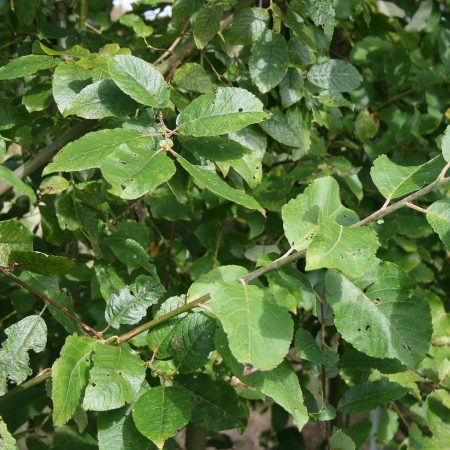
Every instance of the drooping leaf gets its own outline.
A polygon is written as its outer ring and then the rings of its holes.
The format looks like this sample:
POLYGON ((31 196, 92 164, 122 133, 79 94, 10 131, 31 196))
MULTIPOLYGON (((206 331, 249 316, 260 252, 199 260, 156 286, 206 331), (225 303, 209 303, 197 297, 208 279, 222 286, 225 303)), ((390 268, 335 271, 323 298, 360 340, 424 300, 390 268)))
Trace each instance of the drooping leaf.
POLYGON ((428 350, 432 330, 429 306, 425 298, 419 294, 414 293, 415 283, 394 264, 386 262, 379 266, 375 280, 365 292, 363 286, 359 286, 335 271, 329 271, 326 276, 326 283, 328 295, 327 299, 334 313, 334 319, 336 327, 345 340, 350 343, 358 350, 376 358, 397 358, 406 365, 411 366, 417 365, 428 350))
POLYGON ((338 269, 344 273, 355 277, 363 275, 372 265, 375 261, 375 255, 379 245, 377 235, 373 229, 368 227, 352 228, 337 224, 334 220, 326 216, 319 218, 319 228, 308 247, 306 255, 306 270, 315 270, 321 268, 334 268, 338 269))
POLYGON ((444 198, 446 199, 439 200, 430 205, 427 209, 426 217, 433 229, 439 236, 446 248, 450 250, 450 198, 444 198))
POLYGON ((40 315, 30 315, 13 324, 4 330, 7 338, 3 343, 0 352, 0 396, 6 392, 6 382, 9 380, 19 385, 25 381, 28 376, 32 374, 32 370, 29 366, 29 356, 28 351, 33 350, 36 354, 44 350, 47 342, 47 327, 45 322, 40 315))
POLYGON ((13 219, 0 222, 0 265, 4 267, 8 266, 10 254, 14 251, 32 251, 33 247, 33 235, 20 221, 13 219))
POLYGON ((269 15, 267 9, 254 7, 252 8, 246 8, 239 12, 234 20, 226 30, 228 36, 231 44, 252 44, 258 40, 263 35, 267 29, 267 24, 269 20, 269 15))
POLYGON ((153 138, 142 135, 140 131, 131 129, 115 128, 117 129, 105 129, 88 133, 79 139, 69 143, 61 150, 57 153, 52 162, 43 171, 43 175, 59 171, 68 171, 68 172, 100 167, 107 157, 118 150, 119 148, 123 151, 142 151, 154 149, 154 142, 153 138))
POLYGON ((36 72, 54 67, 60 63, 59 59, 43 55, 27 55, 19 57, 0 67, 0 80, 8 80, 26 76, 35 74, 36 72))
POLYGON ((407 393, 407 389, 398 384, 383 380, 378 380, 373 382, 368 382, 361 385, 354 386, 347 390, 341 398, 339 402, 338 408, 343 411, 349 413, 355 413, 372 410, 381 405, 398 399, 402 397, 407 393))
POLYGON ((157 445, 158 448, 162 449, 166 439, 173 436, 176 432, 187 424, 191 416, 192 403, 190 398, 181 388, 160 386, 151 389, 140 397, 137 401, 132 412, 134 421, 137 428, 141 433, 157 445))
POLYGON ((219 30, 220 26, 220 14, 218 9, 213 7, 207 7, 200 10, 196 16, 193 27, 193 34, 195 43, 198 49, 202 49, 206 46, 211 39, 216 35, 219 30))
POLYGON ((252 80, 258 88, 260 92, 265 93, 269 91, 280 83, 287 72, 289 59, 287 43, 282 35, 268 30, 262 36, 255 44, 252 48, 249 63, 249 69, 252 80))
POLYGON ((0 165, 0 180, 4 181, 10 184, 15 190, 19 194, 25 194, 29 198, 31 202, 35 203, 37 199, 33 189, 24 182, 18 177, 6 166, 0 165))
POLYGON ((244 366, 238 362, 231 352, 229 346, 225 332, 220 328, 216 334, 215 340, 216 348, 233 374, 245 383, 258 389, 264 394, 270 397, 292 415, 293 423, 301 430, 309 419, 307 410, 304 404, 302 391, 300 388, 299 380, 291 365, 286 361, 284 361, 272 370, 260 372, 259 371, 246 375, 244 366))
POLYGON ((177 119, 177 123, 180 133, 195 136, 215 136, 239 130, 251 124, 260 122, 268 116, 264 113, 262 102, 249 92, 243 89, 237 88, 220 88, 214 93, 210 93, 202 95, 189 104, 180 114, 177 119))
POLYGON ((165 290, 159 281, 146 275, 139 275, 136 279, 135 283, 131 286, 122 288, 118 294, 112 293, 107 302, 105 313, 105 317, 108 323, 113 327, 118 328, 119 324, 134 324, 138 322, 145 316, 147 309, 150 305, 155 304, 162 295, 165 290))
POLYGON ((110 60, 108 68, 110 75, 119 88, 139 103, 157 108, 163 108, 167 106, 169 99, 169 91, 168 86, 160 72, 151 64, 139 58, 129 55, 117 55, 110 60))
POLYGON ((83 409, 95 411, 105 411, 118 408, 134 400, 145 378, 146 364, 140 357, 131 353, 130 349, 127 345, 113 346, 97 343, 94 349, 94 353, 92 357, 93 366, 90 370, 89 377, 89 382, 86 389, 83 401, 83 409))
POLYGON ((444 166, 444 162, 442 156, 438 156, 421 165, 415 166, 406 166, 397 164, 393 162, 385 155, 381 155, 375 160, 371 170, 371 177, 381 194, 387 199, 394 199, 403 196, 419 189, 425 185, 435 180, 444 166))
POLYGON ((337 364, 339 357, 335 349, 325 344, 325 350, 322 350, 321 346, 307 330, 300 328, 296 330, 295 339, 295 346, 296 354, 299 358, 304 359, 318 365, 321 365, 331 367, 337 364))
POLYGON ((236 393, 232 387, 227 383, 220 379, 214 380, 206 374, 201 373, 185 376, 176 377, 176 385, 185 391, 191 398, 193 406, 191 421, 198 426, 206 430, 217 431, 234 428, 241 425, 243 417, 243 412, 239 406, 236 393))
POLYGON ((89 378, 89 370, 91 363, 91 355, 96 341, 86 337, 75 336, 68 336, 59 356, 53 365, 52 370, 52 389, 53 411, 53 420, 56 425, 62 425, 68 421, 73 415, 76 409, 80 403, 89 378))
POLYGON ((354 66, 342 60, 330 59, 329 61, 313 65, 309 71, 307 77, 310 82, 320 87, 331 91, 346 92, 354 90, 358 88, 361 82, 361 76, 354 66))
POLYGON ((45 275, 62 275, 68 272, 75 267, 75 263, 71 259, 61 256, 56 256, 46 255, 45 253, 28 251, 14 251, 9 254, 9 264, 15 264, 20 269, 45 275))
POLYGON ((300 194, 283 206, 282 213, 283 225, 286 237, 292 247, 298 250, 306 248, 312 237, 318 232, 318 223, 319 213, 324 217, 332 218, 336 222, 341 225, 348 226, 354 223, 358 220, 357 214, 342 205, 339 194, 339 185, 332 177, 324 177, 315 180, 300 194))
POLYGON ((283 308, 279 307, 271 297, 269 291, 250 285, 245 285, 237 281, 218 284, 211 294, 211 300, 207 304, 220 321, 228 337, 232 353, 240 363, 254 367, 261 370, 269 370, 281 363, 289 348, 293 333, 293 322, 288 312, 283 308))
POLYGON ((177 159, 180 164, 194 179, 197 184, 199 184, 219 196, 250 209, 255 209, 263 212, 263 209, 259 203, 252 197, 243 191, 240 191, 231 187, 207 167, 193 165, 186 160, 181 155, 177 154, 177 159))

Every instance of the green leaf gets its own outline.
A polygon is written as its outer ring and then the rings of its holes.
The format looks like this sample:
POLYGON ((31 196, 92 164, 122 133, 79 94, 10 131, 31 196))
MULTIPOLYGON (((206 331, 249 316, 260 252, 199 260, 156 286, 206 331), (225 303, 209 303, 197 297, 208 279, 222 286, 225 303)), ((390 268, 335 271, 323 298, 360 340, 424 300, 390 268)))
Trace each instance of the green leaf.
POLYGON ((198 138, 184 136, 180 140, 183 147, 192 153, 208 160, 218 162, 226 162, 236 159, 241 159, 244 155, 248 154, 250 150, 246 148, 237 142, 223 137, 213 136, 215 137, 196 137, 198 138))
POLYGON ((29 198, 32 203, 36 203, 37 199, 35 193, 31 187, 29 186, 18 177, 8 168, 6 166, 0 165, 0 180, 4 181, 11 185, 15 189, 18 194, 25 194, 29 198))
POLYGON ((42 84, 28 91, 23 95, 22 99, 22 103, 26 108, 28 112, 32 112, 41 111, 48 107, 52 101, 52 91, 50 86, 42 84))
POLYGON ((264 93, 268 92, 280 83, 288 70, 289 57, 287 44, 284 38, 281 34, 274 33, 271 31, 266 31, 260 39, 255 44, 252 48, 249 63, 249 69, 251 78, 253 82, 258 88, 260 92, 264 93))
POLYGON ((0 416, 0 444, 2 445, 2 449, 5 450, 17 450, 18 448, 16 444, 16 440, 13 437, 8 430, 6 425, 2 418, 0 416))
POLYGON ((129 405, 115 410, 99 412, 97 421, 99 450, 148 450, 151 445, 147 439, 139 433, 135 425, 131 414, 132 409, 129 405))
POLYGON ((179 89, 183 89, 189 91, 203 93, 207 93, 213 91, 213 84, 209 75, 205 71, 201 65, 197 63, 186 63, 176 70, 173 78, 173 82, 179 89))
POLYGON ((293 108, 287 111, 285 118, 279 114, 273 114, 269 120, 265 121, 260 124, 264 131, 275 140, 287 146, 301 148, 304 154, 308 151, 311 143, 309 129, 309 120, 307 115, 302 114, 299 108, 293 108))
POLYGON ((145 275, 139 275, 136 279, 135 283, 131 286, 122 288, 118 294, 113 293, 108 299, 105 314, 106 321, 113 327, 118 328, 120 324, 134 324, 140 321, 146 315, 147 309, 150 305, 155 304, 163 294, 165 290, 160 281, 145 275))
POLYGON ((59 65, 55 70, 52 82, 52 88, 53 96, 60 112, 64 115, 70 114, 68 112, 77 96, 84 88, 92 83, 92 77, 90 71, 84 68, 72 61, 68 61, 59 65))
POLYGON ((189 396, 179 388, 160 386, 152 389, 144 394, 137 400, 132 413, 135 424, 140 433, 141 433, 156 444, 158 448, 162 449, 166 439, 175 435, 177 431, 186 425, 190 419, 191 415, 192 403, 189 396))
POLYGON ((68 272, 75 267, 75 263, 71 259, 61 256, 51 256, 41 252, 23 251, 14 251, 9 254, 9 264, 15 264, 19 269, 41 274, 46 275, 62 275, 68 272))
POLYGON ((433 229, 439 236, 446 248, 450 250, 450 198, 444 198, 446 199, 439 200, 430 205, 427 209, 426 217, 433 229))
POLYGON ((328 294, 328 302, 334 312, 335 326, 344 339, 351 344, 358 350, 376 358, 397 358, 405 364, 411 367, 418 364, 428 350, 432 331, 430 312, 428 302, 422 295, 414 293, 415 283, 394 264, 387 262, 380 264, 377 270, 375 280, 360 286, 335 271, 329 271, 326 276, 326 283, 328 294))
POLYGON ((140 357, 132 353, 127 345, 117 346, 111 346, 97 343, 94 349, 94 353, 92 357, 93 366, 90 370, 89 378, 89 382, 86 388, 83 403, 83 409, 95 411, 105 411, 118 408, 134 400, 145 378, 146 364, 140 357))
POLYGON ((450 162, 450 125, 448 125, 445 131, 443 136, 441 145, 442 147, 442 152, 444 159, 448 162, 450 162))
POLYGON ((68 421, 73 415, 79 404, 88 381, 91 356, 96 341, 86 337, 75 336, 68 336, 59 356, 53 365, 52 370, 52 383, 53 419, 55 425, 62 425, 68 421))
POLYGON ((43 55, 27 55, 16 58, 0 68, 0 80, 8 80, 35 74, 36 72, 54 67, 60 63, 59 59, 43 55))
POLYGON ((444 164, 442 156, 438 156, 421 165, 413 166, 400 165, 393 162, 385 155, 381 155, 375 160, 371 169, 371 176, 373 181, 382 195, 389 200, 404 196, 423 187, 425 185, 435 180, 443 168, 444 164))
POLYGON ((122 145, 104 159, 101 164, 101 169, 103 177, 113 186, 111 190, 112 193, 128 200, 136 199, 154 190, 161 184, 170 180, 176 171, 175 165, 165 152, 157 152, 157 141, 152 139, 147 147, 139 146, 128 146, 122 145))
POLYGON ((109 72, 113 80, 121 90, 138 102, 142 104, 157 108, 163 108, 167 106, 169 101, 169 90, 168 86, 160 72, 151 64, 139 58, 129 55, 116 55, 110 61, 108 67, 109 72))
POLYGON ((211 299, 207 304, 220 321, 228 337, 232 353, 240 363, 262 370, 269 370, 280 364, 287 353, 293 336, 293 323, 289 313, 275 303, 268 290, 263 289, 250 285, 245 285, 237 281, 218 284, 211 294, 211 299))
POLYGON ((135 14, 124 14, 120 19, 120 24, 124 25, 133 29, 136 34, 140 37, 144 38, 149 36, 153 33, 154 29, 150 26, 146 25, 142 18, 135 14))
POLYGON ((280 91, 281 103, 283 108, 287 108, 300 101, 303 96, 303 84, 304 86, 303 78, 301 73, 298 69, 294 68, 290 68, 280 83, 279 87, 280 91))
POLYGON ((338 430, 333 432, 333 434, 330 439, 330 443, 331 449, 336 450, 354 450, 356 449, 355 444, 351 438, 346 434, 342 431, 338 429, 338 430))
POLYGON ((323 351, 319 342, 318 343, 306 329, 298 328, 295 335, 295 341, 294 343, 297 357, 311 362, 315 364, 330 367, 336 366, 339 359, 336 349, 325 345, 325 350, 323 351))
POLYGON ((173 4, 172 15, 172 21, 174 26, 177 27, 181 25, 185 21, 191 18, 193 14, 194 14, 202 7, 203 1, 201 0, 174 0, 173 4))
POLYGON ((14 219, 13 219, 0 222, 0 266, 7 267, 8 265, 11 252, 16 251, 32 251, 33 247, 33 235, 22 223, 14 219))
MULTIPOLYGON (((193 311, 181 314, 163 323, 159 326, 154 328, 148 333, 147 340, 150 349, 160 358, 165 358, 172 357, 178 370, 185 374, 196 370, 204 366, 208 359, 209 354, 213 349, 213 338, 216 327, 216 321, 202 312, 195 309, 193 311)), ((162 304, 155 312, 154 317, 157 318, 183 305, 184 305, 184 297, 171 297, 162 303, 162 304)))
POLYGON ((153 138, 142 135, 140 131, 131 129, 115 128, 117 129, 105 129, 88 133, 79 139, 69 143, 58 152, 51 163, 44 169, 43 175, 59 171, 76 171, 100 167, 106 158, 120 148, 124 152, 125 150, 138 151, 150 150, 154 148, 154 140, 153 138))
POLYGON ((269 20, 269 14, 266 9, 254 7, 252 8, 246 8, 239 12, 228 28, 226 30, 230 43, 234 45, 239 44, 252 44, 258 40, 264 34, 267 29, 267 24, 269 20))
POLYGON ((238 403, 238 399, 235 390, 227 383, 220 379, 214 380, 206 374, 200 373, 192 375, 176 377, 176 382, 191 398, 193 406, 191 421, 196 425, 208 431, 219 431, 238 427, 242 425, 243 417, 243 413, 238 403))
POLYGON ((332 219, 327 216, 324 216, 319 219, 319 228, 307 250, 306 257, 306 270, 314 270, 322 268, 336 268, 348 275, 357 277, 363 275, 372 265, 375 261, 375 256, 379 245, 377 235, 373 229, 368 227, 350 228, 338 224, 332 219))
POLYGON ((316 26, 321 26, 324 30, 324 34, 330 42, 333 34, 335 23, 335 13, 332 0, 309 0, 307 8, 309 16, 310 16, 316 26))
POLYGON ((355 413, 373 410, 377 407, 391 401, 397 400, 404 396, 407 392, 407 389, 398 384, 383 380, 379 380, 372 382, 368 382, 361 385, 357 385, 350 388, 346 391, 339 401, 338 408, 343 411, 349 413, 355 413))
POLYGON ((203 49, 208 43, 218 32, 220 28, 220 13, 218 8, 210 7, 205 7, 200 10, 195 17, 193 27, 193 31, 194 41, 198 49, 203 49))
POLYGON ((354 66, 341 60, 331 59, 329 61, 313 65, 309 71, 307 76, 309 81, 315 85, 331 91, 346 92, 354 90, 358 88, 361 82, 361 76, 354 66))
POLYGON ((300 194, 282 207, 282 215, 284 231, 289 244, 297 250, 302 250, 308 246, 312 237, 318 232, 318 221, 319 215, 333 219, 337 224, 348 226, 354 223, 358 220, 357 214, 342 205, 339 194, 339 185, 332 177, 324 177, 315 180, 300 194))
POLYGON ((196 299, 211 292, 219 283, 238 280, 249 272, 243 267, 234 265, 226 265, 217 268, 199 277, 190 287, 187 293, 188 301, 196 299))
POLYGON ((177 119, 177 123, 180 133, 195 136, 215 136, 239 130, 251 124, 263 121, 267 116, 263 110, 263 106, 262 102, 249 92, 243 89, 237 88, 220 88, 214 93, 210 93, 202 95, 189 104, 180 114, 177 119))
POLYGON ((70 182, 62 176, 58 175, 54 175, 43 179, 39 187, 39 191, 41 195, 50 195, 59 193, 63 192, 70 186, 70 182))
POLYGON ((80 92, 74 97, 73 97, 69 107, 64 110, 64 115, 75 115, 87 119, 99 119, 107 117, 125 117, 137 109, 138 105, 120 90, 112 80, 106 79, 88 85, 82 88, 80 92))
POLYGON ((32 374, 32 370, 29 366, 29 356, 28 351, 32 350, 36 353, 42 352, 45 348, 47 341, 47 327, 40 315, 30 315, 15 323, 4 330, 7 338, 2 345, 2 350, 0 353, 0 396, 6 392, 6 382, 9 380, 19 385, 25 381, 28 376, 32 374))
POLYGON ((272 370, 261 372, 257 371, 248 375, 245 374, 245 367, 237 361, 231 352, 228 343, 226 335, 220 328, 216 334, 215 340, 216 348, 233 374, 245 383, 258 389, 264 394, 270 397, 292 415, 293 422, 300 430, 309 420, 308 413, 304 405, 302 392, 297 375, 289 362, 284 361, 272 370))
POLYGON ((193 165, 186 160, 181 155, 177 154, 176 157, 181 166, 193 177, 195 182, 203 187, 205 187, 212 192, 219 196, 250 209, 255 209, 262 212, 264 211, 260 204, 252 197, 244 192, 230 187, 227 183, 217 176, 215 172, 206 167, 193 165))

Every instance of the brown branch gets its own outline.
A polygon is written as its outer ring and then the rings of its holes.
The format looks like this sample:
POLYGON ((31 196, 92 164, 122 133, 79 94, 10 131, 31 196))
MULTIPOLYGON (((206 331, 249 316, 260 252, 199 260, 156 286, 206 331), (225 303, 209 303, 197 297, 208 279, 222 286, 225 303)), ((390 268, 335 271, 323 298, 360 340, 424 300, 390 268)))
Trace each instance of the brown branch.
POLYGON ((40 299, 47 305, 50 305, 64 314, 82 327, 86 331, 94 335, 98 340, 103 338, 102 334, 98 332, 94 329, 85 323, 63 306, 60 305, 51 299, 47 296, 43 294, 30 285, 26 283, 11 273, 6 269, 0 266, 0 272, 12 281, 23 288, 27 290, 40 299))
POLYGON ((0 403, 2 403, 9 399, 13 396, 25 390, 35 386, 46 380, 51 377, 51 368, 47 368, 42 370, 38 375, 32 378, 18 386, 15 387, 7 392, 4 396, 0 397, 0 403))

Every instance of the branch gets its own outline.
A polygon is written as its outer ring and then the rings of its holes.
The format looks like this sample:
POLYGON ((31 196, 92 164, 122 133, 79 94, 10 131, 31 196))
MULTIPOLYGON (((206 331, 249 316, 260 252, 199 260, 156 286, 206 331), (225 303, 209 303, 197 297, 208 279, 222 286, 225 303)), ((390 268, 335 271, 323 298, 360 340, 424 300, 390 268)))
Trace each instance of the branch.
POLYGON ((47 296, 43 294, 30 285, 26 283, 21 280, 4 268, 0 266, 0 272, 12 281, 30 292, 43 301, 47 305, 49 305, 57 309, 78 324, 86 331, 94 335, 98 340, 103 338, 102 334, 98 332, 94 329, 82 321, 65 307, 60 305, 51 299, 47 296))
POLYGON ((27 381, 20 385, 15 387, 6 393, 4 396, 0 397, 0 403, 2 403, 18 393, 35 386, 46 380, 51 377, 51 368, 47 368, 42 371, 36 376, 27 381))
MULTIPOLYGON (((75 139, 79 138, 94 127, 95 123, 94 121, 83 121, 85 122, 78 123, 61 136, 45 147, 40 150, 36 155, 28 160, 22 165, 15 169, 14 173, 18 178, 22 180, 32 173, 51 159, 55 153, 67 144, 75 139)), ((12 188, 10 184, 4 181, 0 181, 0 195, 4 194, 12 188)))
MULTIPOLYGON (((37 155, 26 162, 15 170, 14 173, 19 179, 23 179, 48 162, 53 156, 58 151, 68 143, 80 137, 92 128, 97 122, 94 121, 80 122, 50 144, 39 151, 37 155)), ((167 75, 175 64, 180 62, 197 50, 193 37, 189 37, 184 43, 179 45, 178 50, 175 51, 172 56, 162 62, 158 62, 159 57, 155 63, 156 67, 163 76, 167 75)), ((223 31, 233 20, 235 13, 232 12, 227 14, 220 24, 220 31, 223 31)), ((237 11, 253 4, 253 0, 241 0, 237 5, 235 9, 237 11)), ((2 195, 11 189, 12 185, 0 180, 0 195, 2 195)), ((81 16, 80 18, 80 29, 81 27, 81 16)))
MULTIPOLYGON (((147 322, 120 336, 115 336, 107 340, 106 343, 115 343, 119 344, 129 340, 143 332, 155 327, 169 320, 202 304, 211 299, 210 294, 208 293, 180 307, 147 322)), ((449 181, 450 177, 442 178, 442 171, 439 177, 435 181, 416 192, 402 199, 388 207, 384 207, 367 217, 352 225, 352 227, 359 227, 363 226, 395 211, 405 206, 413 200, 425 195, 434 189, 449 181)), ((249 273, 241 278, 241 281, 246 283, 262 275, 267 272, 278 268, 302 258, 306 256, 306 249, 292 254, 287 254, 249 273)))

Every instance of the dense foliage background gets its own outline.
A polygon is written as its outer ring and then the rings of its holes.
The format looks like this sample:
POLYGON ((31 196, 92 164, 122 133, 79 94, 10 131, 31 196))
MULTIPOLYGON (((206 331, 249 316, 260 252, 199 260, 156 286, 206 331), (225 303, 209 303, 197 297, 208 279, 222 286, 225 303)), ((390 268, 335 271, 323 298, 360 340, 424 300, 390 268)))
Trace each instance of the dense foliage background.
POLYGON ((450 284, 450 127, 450 5, 449 1, 299 0, 129 0, 0 0, 0 324, 0 447, 4 449, 105 450, 178 449, 342 449, 377 448, 442 450, 450 445, 450 428, 448 295, 450 284))

